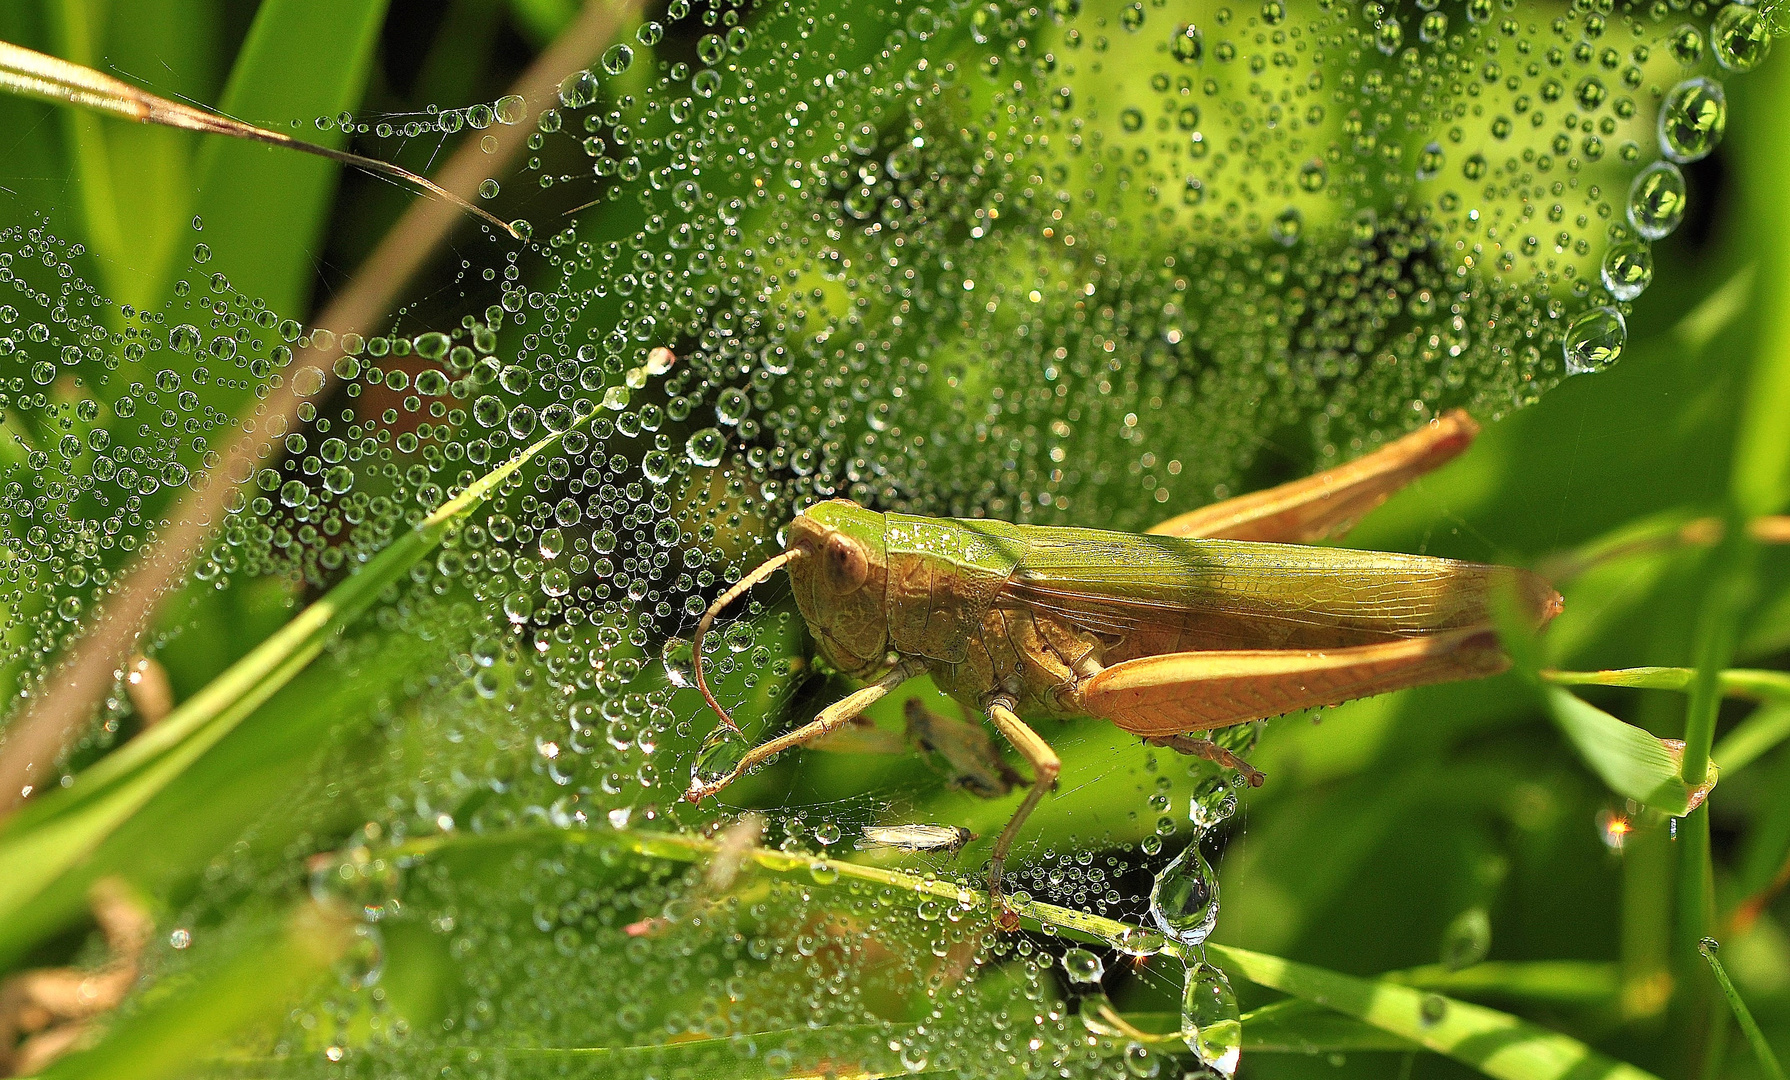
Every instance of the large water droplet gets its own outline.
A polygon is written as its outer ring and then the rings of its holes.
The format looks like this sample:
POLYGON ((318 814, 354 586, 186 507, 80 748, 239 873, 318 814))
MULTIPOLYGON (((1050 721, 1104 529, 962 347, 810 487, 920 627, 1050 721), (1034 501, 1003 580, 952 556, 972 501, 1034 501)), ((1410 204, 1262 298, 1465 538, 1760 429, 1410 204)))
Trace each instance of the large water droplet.
POLYGON ((1580 315, 1569 324, 1563 343, 1566 368, 1574 374, 1600 371, 1619 360, 1626 342, 1626 325, 1622 314, 1615 308, 1606 306, 1594 308, 1580 315))
POLYGON ((1707 78, 1699 77, 1679 83, 1666 96, 1660 108, 1658 129, 1661 151, 1667 158, 1681 163, 1699 160, 1713 151, 1724 133, 1726 113, 1725 94, 1721 85, 1707 78))
POLYGON ((686 444, 686 452, 692 463, 702 467, 713 467, 720 462, 726 443, 725 437, 714 426, 699 430, 690 436, 686 444))
POLYGON ((670 637, 664 644, 661 655, 668 681, 682 689, 695 686, 693 675, 693 653, 691 641, 682 637, 670 637))
POLYGON ((1711 27, 1710 42, 1716 59, 1723 67, 1736 72, 1748 71, 1755 67, 1769 55, 1771 44, 1770 30, 1756 8, 1736 2, 1722 8, 1711 27))
POLYGON ((1649 246, 1644 242, 1626 241, 1611 245, 1606 253, 1601 269, 1602 281, 1612 297, 1619 301, 1627 301, 1638 297, 1651 282, 1653 275, 1653 262, 1649 246))
POLYGON ((1220 968, 1198 962, 1188 969, 1182 1004, 1181 1033, 1188 1046, 1203 1064, 1226 1077, 1234 1076, 1240 1062, 1242 1039, 1241 1014, 1235 995, 1224 972, 1220 968))
POLYGON ((1662 238, 1672 232, 1683 219, 1686 203, 1686 191, 1684 178, 1678 167, 1668 162, 1655 162, 1640 172, 1631 184, 1627 209, 1629 221, 1643 238, 1650 240, 1662 238))
POLYGON ((1477 964, 1485 959, 1491 946, 1491 927, 1488 913, 1484 907, 1476 906, 1465 910, 1453 919, 1444 932, 1440 961, 1450 970, 1457 970, 1477 964))
POLYGON ((1074 947, 1066 951, 1062 959, 1062 963, 1070 981, 1076 984, 1098 984, 1104 975, 1104 964, 1098 955, 1084 948, 1074 947))
POLYGON ((717 727, 704 741, 691 772, 693 783, 704 786, 720 782, 732 774, 751 747, 738 731, 724 727, 717 727))
POLYGON ((1166 935, 1184 945, 1196 946, 1204 942, 1214 926, 1218 913, 1218 886, 1212 869, 1205 859, 1197 839, 1157 874, 1150 898, 1150 915, 1166 935))

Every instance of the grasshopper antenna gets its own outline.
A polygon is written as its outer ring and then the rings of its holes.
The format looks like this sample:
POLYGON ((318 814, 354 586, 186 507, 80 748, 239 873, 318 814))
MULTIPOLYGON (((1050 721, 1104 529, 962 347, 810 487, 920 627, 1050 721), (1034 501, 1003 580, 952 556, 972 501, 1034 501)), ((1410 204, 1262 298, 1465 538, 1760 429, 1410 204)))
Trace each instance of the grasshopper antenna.
POLYGON ((738 726, 718 702, 707 685, 703 661, 703 644, 705 635, 720 612, 750 589, 768 579, 777 570, 800 557, 803 553, 799 547, 782 553, 766 561, 748 574, 714 601, 699 620, 692 642, 693 665, 696 684, 709 705, 729 730, 738 731, 738 726))

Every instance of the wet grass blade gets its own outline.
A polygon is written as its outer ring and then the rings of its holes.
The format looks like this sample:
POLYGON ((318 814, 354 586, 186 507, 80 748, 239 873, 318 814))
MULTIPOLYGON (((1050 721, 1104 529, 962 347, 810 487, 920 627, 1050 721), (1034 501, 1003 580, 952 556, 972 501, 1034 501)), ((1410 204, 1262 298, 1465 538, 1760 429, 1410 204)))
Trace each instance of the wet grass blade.
POLYGON ((1785 1073, 1768 1041, 1715 954, 1716 946, 1714 939, 1706 938, 1700 942, 1699 949, 1726 998, 1740 1027, 1748 1041, 1760 1065, 1762 1071, 1769 1080, 1785 1080, 1785 1073))
POLYGON ((1332 1009, 1475 1068, 1487 1076, 1508 1080, 1645 1080, 1652 1074, 1604 1056, 1577 1040, 1498 1011, 1395 983, 1358 978, 1247 950, 1210 944, 1205 949, 1229 972, 1261 985, 1332 1009))
POLYGON ((1587 763, 1614 792, 1673 816, 1683 816, 1698 807, 1716 783, 1717 770, 1713 762, 1707 762, 1703 783, 1693 786, 1683 779, 1684 744, 1658 738, 1558 688, 1548 687, 1543 692, 1550 715, 1587 763))
POLYGON ((342 582, 178 708, 161 723, 82 773, 69 788, 49 793, 20 810, 0 832, 0 863, 9 871, 0 878, 0 928, 23 905, 91 852, 96 845, 315 659, 332 638, 374 604, 387 587, 399 581, 416 562, 432 551, 459 521, 541 451, 561 440, 563 432, 546 436, 501 467, 491 471, 397 539, 356 574, 342 582))
POLYGON ((12 44, 0 41, 0 90, 29 98, 90 109, 125 120, 250 140, 308 153, 391 177, 456 205, 512 236, 518 236, 510 225, 425 178, 385 162, 344 151, 313 144, 154 95, 92 69, 12 44))

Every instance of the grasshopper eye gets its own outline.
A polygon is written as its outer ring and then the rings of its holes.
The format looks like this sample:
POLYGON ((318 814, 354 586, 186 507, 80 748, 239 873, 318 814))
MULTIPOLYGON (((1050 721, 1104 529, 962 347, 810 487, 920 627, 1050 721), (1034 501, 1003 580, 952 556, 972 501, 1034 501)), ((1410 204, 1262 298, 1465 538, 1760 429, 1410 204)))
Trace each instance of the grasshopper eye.
POLYGON ((862 546, 847 536, 836 533, 827 541, 824 558, 830 582, 836 594, 850 593, 861 587, 869 575, 869 561, 862 546))

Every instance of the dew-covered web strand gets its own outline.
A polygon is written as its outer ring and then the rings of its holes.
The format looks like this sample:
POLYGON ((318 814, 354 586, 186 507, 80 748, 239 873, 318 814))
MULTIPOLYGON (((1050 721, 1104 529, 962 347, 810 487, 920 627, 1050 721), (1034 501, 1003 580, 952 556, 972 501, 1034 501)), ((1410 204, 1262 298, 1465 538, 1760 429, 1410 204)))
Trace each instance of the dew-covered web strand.
POLYGON ((727 729, 738 733, 739 726, 717 700, 710 689, 706 678, 703 647, 706 635, 719 613, 752 588, 768 579, 778 570, 802 557, 803 549, 793 548, 764 562, 717 598, 704 612, 698 622, 692 638, 692 663, 695 682, 705 700, 727 729))
MULTIPOLYGON (((319 380, 313 397, 329 385, 343 336, 366 332, 384 317, 401 292, 462 219, 453 203, 418 201, 408 207, 340 293, 325 308, 315 324, 334 333, 327 345, 309 345, 298 354, 283 384, 258 405, 207 480, 185 496, 171 518, 107 603, 102 616, 92 619, 56 671, 53 692, 32 694, 8 726, 0 748, 0 820, 6 816, 39 784, 112 687, 114 678, 163 603, 189 571, 195 554, 220 520, 232 495, 276 445, 274 418, 290 424, 306 396, 298 392, 300 370, 310 368, 319 380)), ((577 20, 519 77, 512 91, 528 103, 531 118, 554 99, 560 81, 602 50, 639 4, 639 0, 588 3, 577 20)), ((502 173, 525 146, 528 124, 501 127, 492 150, 470 140, 445 163, 434 183, 465 201, 494 173, 502 173)))

